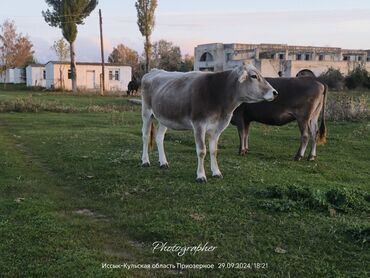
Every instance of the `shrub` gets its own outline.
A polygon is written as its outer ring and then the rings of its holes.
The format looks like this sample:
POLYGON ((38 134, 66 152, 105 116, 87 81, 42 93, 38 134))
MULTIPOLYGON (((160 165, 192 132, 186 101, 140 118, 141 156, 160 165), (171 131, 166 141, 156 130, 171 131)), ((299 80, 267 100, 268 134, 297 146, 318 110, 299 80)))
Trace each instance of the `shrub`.
POLYGON ((345 84, 348 89, 365 88, 370 88, 370 77, 369 73, 364 67, 360 66, 358 66, 350 72, 348 76, 345 79, 345 84))
POLYGON ((337 69, 335 69, 331 67, 324 73, 320 75, 319 79, 325 83, 327 84, 330 89, 338 90, 342 90, 344 85, 344 79, 345 79, 341 72, 337 69))
POLYGON ((348 120, 353 121, 357 121, 366 120, 370 118, 370 112, 369 108, 368 99, 365 95, 357 96, 350 95, 341 93, 330 96, 332 97, 328 98, 326 110, 326 115, 329 120, 338 121, 344 121, 348 120))

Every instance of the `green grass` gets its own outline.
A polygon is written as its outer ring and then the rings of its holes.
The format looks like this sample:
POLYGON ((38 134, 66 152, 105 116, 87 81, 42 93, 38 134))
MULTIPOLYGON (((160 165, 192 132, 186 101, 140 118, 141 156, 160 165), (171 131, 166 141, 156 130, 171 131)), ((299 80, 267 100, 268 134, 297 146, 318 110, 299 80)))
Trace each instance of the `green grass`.
MULTIPOLYGON (((129 111, 118 113, 0 113, 0 276, 11 277, 154 277, 173 276, 178 271, 113 270, 101 269, 101 263, 216 263, 268 263, 268 269, 241 270, 233 269, 184 271, 182 276, 197 277, 365 277, 369 275, 368 262, 370 258, 369 248, 370 140, 370 121, 328 123, 329 129, 328 143, 318 148, 317 162, 291 161, 299 145, 299 132, 295 123, 280 127, 269 127, 257 124, 252 125, 250 143, 251 152, 245 157, 237 156, 238 138, 235 127, 229 127, 221 136, 219 147, 219 163, 225 179, 217 180, 210 178, 209 159, 205 163, 210 182, 201 185, 195 183, 196 157, 192 133, 169 131, 166 136, 165 147, 170 166, 170 170, 160 170, 156 163, 158 157, 155 150, 151 154, 152 167, 145 169, 140 168, 141 140, 141 122, 139 109, 130 109, 127 99, 115 97, 81 96, 32 92, 32 97, 41 102, 55 102, 74 107, 114 105, 127 106, 129 111), (213 252, 182 256, 161 252, 153 253, 151 245, 155 240, 190 246, 208 242, 218 248, 213 252), (81 214, 85 208, 94 213, 81 214), (276 247, 287 251, 283 254, 276 247)), ((30 92, 0 92, 0 100, 29 97, 30 92)))

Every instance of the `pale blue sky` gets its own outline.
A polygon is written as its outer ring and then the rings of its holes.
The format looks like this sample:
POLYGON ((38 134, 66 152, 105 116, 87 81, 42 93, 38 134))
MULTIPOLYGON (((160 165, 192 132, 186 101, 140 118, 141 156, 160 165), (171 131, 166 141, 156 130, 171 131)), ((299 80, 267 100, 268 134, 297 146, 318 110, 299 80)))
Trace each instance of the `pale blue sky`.
MULTIPOLYGON (((204 43, 219 42, 228 43, 232 42, 251 43, 285 43, 299 45, 336 46, 346 48, 355 48, 370 49, 370 0, 279 0, 262 0, 258 1, 242 0, 158 0, 157 23, 153 36, 153 40, 164 39, 170 40, 181 47, 183 53, 193 54, 194 45, 204 43)), ((54 58, 50 51, 50 47, 53 41, 62 36, 59 29, 50 27, 45 23, 40 12, 48 7, 43 0, 0 0, 0 23, 7 18, 15 20, 18 30, 29 35, 35 46, 36 54, 39 61, 44 62, 54 58)), ((99 7, 103 12, 106 51, 107 55, 117 43, 123 43, 141 53, 143 49, 141 36, 136 25, 136 11, 134 6, 135 0, 100 0, 99 7)), ((99 36, 97 8, 86 21, 84 26, 79 27, 79 34, 77 42, 77 58, 81 61, 95 61, 99 59, 99 36)))

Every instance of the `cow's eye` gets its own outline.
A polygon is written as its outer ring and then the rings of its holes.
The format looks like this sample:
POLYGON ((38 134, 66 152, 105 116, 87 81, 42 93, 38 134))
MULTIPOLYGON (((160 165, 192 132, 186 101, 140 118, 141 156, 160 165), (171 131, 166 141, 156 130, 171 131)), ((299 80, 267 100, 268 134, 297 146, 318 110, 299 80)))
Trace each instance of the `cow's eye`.
POLYGON ((257 75, 251 75, 251 78, 256 79, 257 79, 257 75))

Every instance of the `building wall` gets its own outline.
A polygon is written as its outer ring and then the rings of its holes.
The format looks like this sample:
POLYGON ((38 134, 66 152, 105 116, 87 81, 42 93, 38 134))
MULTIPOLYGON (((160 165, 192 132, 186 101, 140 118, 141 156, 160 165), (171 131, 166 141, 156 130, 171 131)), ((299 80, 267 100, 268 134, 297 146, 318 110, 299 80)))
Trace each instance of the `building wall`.
POLYGON ((6 83, 14 83, 14 69, 7 69, 6 72, 6 77, 5 79, 6 83))
POLYGON ((244 62, 248 62, 254 64, 261 72, 263 76, 270 77, 278 77, 280 71, 283 77, 294 77, 303 70, 307 70, 318 76, 326 71, 331 67, 340 70, 345 76, 355 67, 361 64, 369 71, 370 69, 370 61, 366 62, 370 56, 370 50, 366 51, 362 50, 343 50, 339 48, 327 47, 317 47, 295 46, 268 44, 226 44, 216 43, 212 44, 200 45, 195 48, 195 70, 207 70, 220 71, 232 69, 244 62), (214 59, 212 62, 203 62, 199 60, 205 52, 211 53, 214 59), (347 60, 343 60, 345 56, 347 60), (306 54, 308 59, 306 61, 306 54))
POLYGON ((26 80, 27 78, 26 84, 28 87, 33 86, 47 87, 46 86, 46 79, 44 79, 44 73, 45 67, 38 67, 28 66, 26 69, 26 80))
MULTIPOLYGON (((314 74, 315 76, 319 76, 323 73, 327 71, 330 67, 337 69, 344 75, 348 75, 351 70, 352 70, 360 64, 358 62, 342 61, 324 61, 326 62, 318 61, 291 61, 291 76, 289 77, 294 77, 301 71, 306 69, 311 70, 314 74)), ((367 67, 370 67, 370 63, 365 63, 368 64, 367 67)))
POLYGON ((14 84, 22 84, 26 83, 26 72, 25 68, 15 68, 14 71, 14 84))
POLYGON ((194 70, 199 71, 197 70, 208 71, 221 71, 223 70, 225 57, 224 50, 224 45, 220 43, 218 43, 214 44, 202 45, 195 48, 195 54, 194 52, 195 61, 197 61, 194 66, 194 70), (213 61, 200 61, 203 54, 207 52, 211 54, 213 58, 213 61))
MULTIPOLYGON (((132 76, 132 71, 131 67, 127 66, 105 66, 105 86, 106 90, 111 91, 126 91, 128 84, 131 80, 132 76), (115 78, 115 72, 119 70, 119 80, 110 80, 110 76, 115 78), (112 71, 112 75, 110 75, 110 71, 112 71)), ((99 65, 77 65, 77 85, 79 90, 87 90, 96 91, 100 90, 100 76, 103 68, 99 65)), ((62 82, 60 76, 60 70, 62 73, 62 80, 64 83, 64 88, 67 90, 72 90, 72 84, 71 79, 68 79, 68 72, 70 68, 70 65, 48 63, 46 66, 46 76, 47 74, 46 87, 49 88, 61 88, 62 82)))

